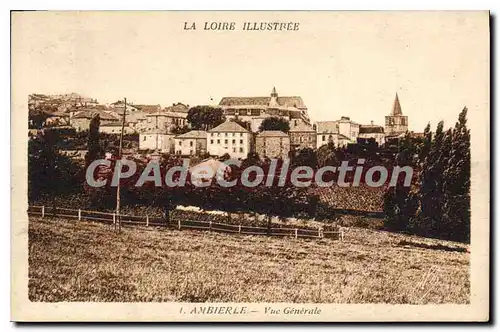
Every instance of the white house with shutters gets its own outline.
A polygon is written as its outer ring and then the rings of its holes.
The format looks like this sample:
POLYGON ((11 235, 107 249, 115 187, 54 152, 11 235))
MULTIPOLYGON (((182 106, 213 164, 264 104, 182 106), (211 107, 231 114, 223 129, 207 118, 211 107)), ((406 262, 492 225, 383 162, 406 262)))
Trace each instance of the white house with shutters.
POLYGON ((210 155, 217 156, 221 156, 227 153, 233 158, 244 159, 250 151, 251 147, 251 133, 237 123, 232 121, 227 121, 208 131, 207 138, 207 150, 210 155))

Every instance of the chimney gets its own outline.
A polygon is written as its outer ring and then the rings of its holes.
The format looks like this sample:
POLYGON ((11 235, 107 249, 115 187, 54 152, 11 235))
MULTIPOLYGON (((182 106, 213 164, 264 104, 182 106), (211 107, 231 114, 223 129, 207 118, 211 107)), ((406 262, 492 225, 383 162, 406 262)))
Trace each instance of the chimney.
POLYGON ((370 121, 371 125, 374 125, 374 121, 372 120, 370 121))

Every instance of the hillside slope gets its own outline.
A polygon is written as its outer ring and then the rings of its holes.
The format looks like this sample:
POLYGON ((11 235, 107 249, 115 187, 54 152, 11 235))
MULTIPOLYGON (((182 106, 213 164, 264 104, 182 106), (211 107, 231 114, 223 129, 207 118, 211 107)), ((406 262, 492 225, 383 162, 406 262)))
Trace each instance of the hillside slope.
POLYGON ((30 218, 29 233, 29 297, 31 301, 124 301, 265 302, 406 303, 416 304, 433 303, 468 303, 470 290, 469 273, 469 255, 461 244, 354 228, 349 229, 344 242, 326 239, 312 240, 219 234, 206 232, 127 228, 120 234, 115 234, 111 226, 84 222, 30 218))

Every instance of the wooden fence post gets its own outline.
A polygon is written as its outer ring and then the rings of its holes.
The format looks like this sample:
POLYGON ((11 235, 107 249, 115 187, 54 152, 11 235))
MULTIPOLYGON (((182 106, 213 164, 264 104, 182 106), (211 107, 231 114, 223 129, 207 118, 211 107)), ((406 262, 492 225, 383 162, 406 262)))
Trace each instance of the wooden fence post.
POLYGON ((149 225, 149 218, 147 214, 146 216, 146 227, 150 226, 149 225))
POLYGON ((213 230, 212 229, 212 222, 210 219, 209 224, 209 231, 213 230))
POLYGON ((178 222, 178 230, 181 230, 181 220, 179 217, 178 222))
POLYGON ((342 229, 341 228, 340 233, 341 241, 345 240, 344 239, 344 233, 342 229))
POLYGON ((321 228, 319 226, 318 228, 318 238, 323 238, 323 233, 321 228))
POLYGON ((44 218, 45 214, 45 208, 46 207, 42 206, 41 213, 42 218, 44 218))
POLYGON ((242 234, 241 233, 241 225, 239 225, 238 233, 242 234))
POLYGON ((114 211, 112 214, 113 222, 113 224, 116 224, 116 214, 114 211))
POLYGON ((78 220, 81 221, 81 209, 78 209, 78 220))
POLYGON ((295 232, 295 239, 297 239, 298 235, 298 230, 296 227, 295 232))

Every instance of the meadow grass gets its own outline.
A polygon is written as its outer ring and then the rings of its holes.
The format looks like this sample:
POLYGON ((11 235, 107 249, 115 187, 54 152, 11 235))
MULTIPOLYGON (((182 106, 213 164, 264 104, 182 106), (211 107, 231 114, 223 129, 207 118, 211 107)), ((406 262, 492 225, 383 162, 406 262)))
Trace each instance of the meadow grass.
POLYGON ((344 242, 328 239, 302 239, 222 234, 198 231, 137 227, 123 229, 121 233, 115 233, 110 225, 61 219, 44 219, 31 216, 29 226, 29 297, 31 301, 57 302, 64 301, 134 302, 138 301, 225 302, 298 302, 424 304, 431 303, 469 303, 470 288, 469 275, 469 254, 463 244, 358 228, 348 228, 344 242))

